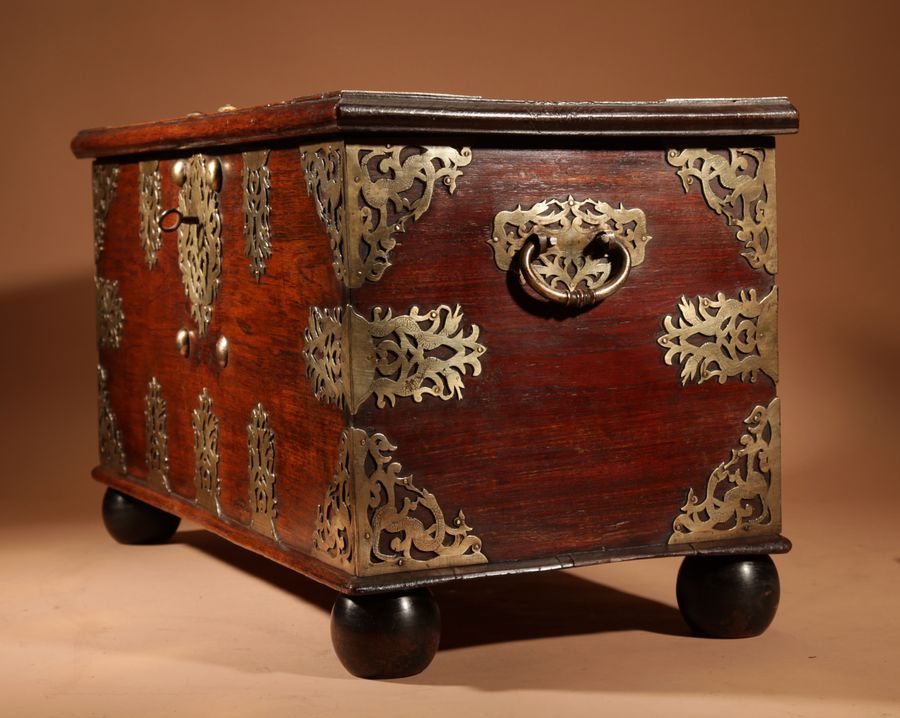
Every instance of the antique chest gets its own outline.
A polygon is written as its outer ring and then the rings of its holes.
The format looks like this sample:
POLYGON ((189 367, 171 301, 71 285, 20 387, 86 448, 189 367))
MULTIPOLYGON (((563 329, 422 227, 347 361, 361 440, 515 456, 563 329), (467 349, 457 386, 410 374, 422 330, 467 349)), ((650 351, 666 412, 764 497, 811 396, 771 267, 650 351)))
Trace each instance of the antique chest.
POLYGON ((331 633, 340 659, 356 675, 390 677, 422 671, 437 649, 441 620, 427 585, 458 579, 656 556, 686 556, 677 585, 678 605, 695 631, 718 636, 754 635, 768 627, 778 603, 778 577, 769 555, 789 550, 781 531, 777 327, 775 135, 797 131, 797 111, 783 98, 625 103, 536 103, 447 96, 339 92, 253 109, 221 111, 157 123, 81 132, 72 143, 77 157, 92 157, 98 341, 99 465, 92 474, 107 486, 103 517, 114 538, 126 543, 165 541, 183 517, 336 589, 331 633))

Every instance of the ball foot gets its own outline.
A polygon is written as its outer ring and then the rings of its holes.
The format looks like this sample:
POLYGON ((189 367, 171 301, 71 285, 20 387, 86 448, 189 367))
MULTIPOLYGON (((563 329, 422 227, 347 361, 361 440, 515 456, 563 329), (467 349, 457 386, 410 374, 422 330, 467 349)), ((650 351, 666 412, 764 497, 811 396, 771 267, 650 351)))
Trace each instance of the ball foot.
POLYGON ((778 574, 774 563, 768 555, 752 556, 690 556, 685 558, 678 573, 676 594, 679 607, 686 622, 698 634, 719 638, 743 638, 762 634, 773 620, 779 603, 780 589, 778 574))
POLYGON ((109 534, 118 542, 124 544, 152 544, 163 543, 169 540, 175 532, 180 522, 180 518, 109 487, 103 497, 102 510, 103 522, 109 534))
POLYGON ((428 590, 422 589, 409 592, 363 596, 338 596, 333 607, 331 621, 331 633, 334 649, 343 666, 353 675, 364 678, 380 679, 408 677, 420 673, 430 664, 438 648, 441 627, 440 612, 437 604, 428 590))

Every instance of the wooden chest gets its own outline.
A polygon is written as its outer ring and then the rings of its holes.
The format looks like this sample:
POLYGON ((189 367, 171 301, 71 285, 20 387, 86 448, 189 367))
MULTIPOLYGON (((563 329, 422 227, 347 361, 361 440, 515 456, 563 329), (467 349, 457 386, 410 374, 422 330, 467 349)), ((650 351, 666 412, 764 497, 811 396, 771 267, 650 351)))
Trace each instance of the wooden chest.
POLYGON ((748 635, 765 630, 778 604, 778 578, 768 555, 789 549, 781 530, 777 330, 775 134, 797 131, 797 113, 785 99, 674 101, 647 103, 527 103, 444 96, 338 92, 255 109, 222 111, 152 124, 81 132, 72 143, 77 157, 92 157, 98 341, 99 480, 109 485, 103 515, 113 536, 126 543, 166 540, 182 517, 337 589, 332 631, 338 655, 359 676, 398 676, 422 671, 438 646, 439 614, 425 586, 449 580, 654 556, 687 556, 677 585, 680 608, 695 630, 714 635, 748 635))

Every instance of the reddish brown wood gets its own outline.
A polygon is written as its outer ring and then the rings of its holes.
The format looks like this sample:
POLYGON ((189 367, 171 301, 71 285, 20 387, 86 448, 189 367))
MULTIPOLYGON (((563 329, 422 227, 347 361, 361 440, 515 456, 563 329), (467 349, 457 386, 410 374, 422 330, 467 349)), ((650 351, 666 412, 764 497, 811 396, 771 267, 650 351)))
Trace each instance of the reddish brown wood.
POLYGON ((338 91, 271 105, 114 128, 101 128, 82 131, 72 142, 72 149, 77 157, 104 157, 260 142, 343 133, 394 133, 522 136, 599 137, 770 135, 795 132, 798 126, 797 110, 784 98, 693 100, 671 100, 652 102, 528 102, 445 95, 338 91))

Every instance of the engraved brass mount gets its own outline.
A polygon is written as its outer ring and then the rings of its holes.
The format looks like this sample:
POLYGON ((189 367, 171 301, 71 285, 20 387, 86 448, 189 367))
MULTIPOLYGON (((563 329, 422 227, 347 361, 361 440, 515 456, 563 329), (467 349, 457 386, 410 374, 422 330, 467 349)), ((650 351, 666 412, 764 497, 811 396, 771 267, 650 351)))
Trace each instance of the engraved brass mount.
POLYGON ((732 451, 731 458, 714 469, 707 480, 706 493, 702 500, 690 489, 684 506, 674 521, 669 543, 674 544, 723 539, 736 535, 749 536, 778 534, 781 527, 781 470, 780 403, 776 396, 767 407, 757 405, 745 420, 747 431, 739 440, 740 448, 732 451))
POLYGON ((463 378, 470 371, 474 377, 481 373, 480 359, 487 349, 478 340, 480 328, 475 324, 467 331, 463 323, 463 312, 459 306, 442 305, 434 309, 423 311, 414 306, 408 314, 394 316, 391 309, 374 308, 370 321, 349 307, 329 309, 311 308, 308 327, 305 332, 303 355, 314 393, 319 400, 346 407, 354 414, 367 399, 374 395, 378 406, 394 405, 398 397, 410 397, 418 403, 427 395, 445 400, 462 398, 463 378))
POLYGON ((760 370, 774 381, 778 379, 777 304, 777 286, 760 301, 754 289, 741 291, 738 299, 728 298, 722 292, 713 297, 698 297, 693 301, 682 297, 678 307, 681 317, 666 316, 663 321, 666 332, 657 342, 666 350, 664 361, 669 366, 680 360, 682 385, 692 380, 699 384, 713 378, 722 384, 730 377, 738 376, 744 381, 755 381, 760 370))
POLYGON ((486 563, 480 539, 472 532, 461 509, 448 524, 436 497, 427 490, 416 485, 411 476, 401 476, 402 466, 392 460, 391 452, 396 449, 382 433, 371 434, 359 428, 348 428, 341 435, 339 467, 328 492, 324 506, 320 505, 313 540, 313 550, 322 559, 359 575, 366 575, 486 563))
POLYGON ((582 307, 596 303, 610 296, 624 284, 632 267, 643 263, 646 243, 652 238, 647 232, 645 213, 639 209, 628 209, 589 199, 577 201, 571 195, 565 200, 551 199, 539 202, 526 210, 519 206, 515 210, 499 212, 495 217, 490 244, 497 267, 505 272, 515 264, 519 270, 522 281, 544 298, 567 306, 582 307))
POLYGON ((212 306, 218 292, 219 280, 222 270, 222 220, 220 212, 218 195, 222 185, 222 167, 218 160, 197 154, 188 159, 175 162, 172 169, 173 179, 180 188, 178 208, 168 210, 159 216, 158 225, 163 232, 178 231, 178 261, 186 296, 190 300, 192 314, 201 336, 205 334, 212 314, 212 306), (168 220, 174 216, 174 223, 168 220))
POLYGON ((391 253, 397 243, 394 234, 405 232, 409 223, 420 219, 429 210, 436 183, 441 182, 451 195, 456 191, 456 182, 472 159, 471 149, 465 147, 459 150, 450 147, 432 146, 379 145, 375 146, 336 143, 303 147, 300 151, 308 192, 313 198, 320 218, 330 238, 336 275, 347 287, 356 288, 368 281, 378 281, 391 263, 391 253))
POLYGON ((728 225, 736 227, 736 238, 746 247, 742 254, 753 269, 764 269, 773 276, 777 271, 776 203, 775 184, 775 149, 733 148, 724 153, 701 149, 669 150, 666 156, 668 163, 677 168, 685 192, 689 192, 695 179, 699 180, 707 205, 718 214, 724 216, 728 225))

